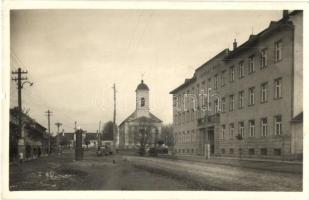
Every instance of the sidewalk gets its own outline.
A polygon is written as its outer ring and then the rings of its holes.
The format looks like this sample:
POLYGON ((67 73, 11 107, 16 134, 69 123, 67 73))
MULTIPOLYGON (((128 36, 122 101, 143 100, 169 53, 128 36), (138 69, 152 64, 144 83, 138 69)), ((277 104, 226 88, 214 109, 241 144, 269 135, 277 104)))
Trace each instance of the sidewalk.
POLYGON ((214 157, 207 159, 206 160, 203 156, 191 155, 164 155, 162 154, 158 156, 161 158, 176 160, 185 160, 195 162, 211 163, 214 164, 226 165, 234 167, 238 167, 256 169, 266 170, 271 171, 282 172, 291 173, 302 174, 303 168, 303 163, 301 162, 284 161, 278 160, 271 160, 243 158, 240 161, 239 158, 223 157, 214 157))

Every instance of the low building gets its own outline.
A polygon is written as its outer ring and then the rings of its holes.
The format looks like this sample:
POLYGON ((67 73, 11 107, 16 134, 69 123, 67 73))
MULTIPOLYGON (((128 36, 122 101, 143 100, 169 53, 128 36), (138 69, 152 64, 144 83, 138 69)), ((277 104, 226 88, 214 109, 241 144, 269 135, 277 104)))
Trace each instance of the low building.
POLYGON ((253 158, 283 159, 288 160, 301 158, 302 152, 302 122, 298 116, 303 112, 302 97, 303 93, 302 84, 303 75, 302 46, 302 11, 294 11, 289 13, 284 10, 282 19, 270 23, 269 27, 255 35, 250 35, 248 40, 238 47, 235 40, 232 50, 226 49, 196 69, 192 78, 186 79, 184 83, 172 91, 173 97, 173 121, 175 144, 175 152, 179 154, 193 154, 204 155, 207 150, 214 156, 230 156, 234 157, 243 156, 253 158))
POLYGON ((17 108, 11 108, 10 111, 10 161, 14 161, 19 157, 18 153, 22 153, 24 160, 28 160, 40 157, 40 156, 48 154, 48 135, 46 132, 46 128, 37 122, 25 113, 22 113, 22 135, 18 137, 18 120, 19 112, 17 108))

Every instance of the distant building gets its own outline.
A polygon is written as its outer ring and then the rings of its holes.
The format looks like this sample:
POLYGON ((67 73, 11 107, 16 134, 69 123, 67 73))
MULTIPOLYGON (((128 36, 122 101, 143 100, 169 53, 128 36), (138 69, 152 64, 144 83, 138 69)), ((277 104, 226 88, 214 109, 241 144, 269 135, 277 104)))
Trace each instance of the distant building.
POLYGON ((204 155, 206 146, 210 146, 210 155, 223 156, 243 156, 253 158, 288 159, 301 159, 302 155, 303 129, 302 131, 303 93, 302 83, 303 77, 303 34, 303 11, 288 12, 284 10, 282 19, 270 23, 269 27, 256 35, 250 35, 248 41, 238 47, 235 40, 233 50, 225 49, 217 55, 198 68, 191 79, 186 79, 184 83, 172 91, 174 108, 173 113, 173 128, 175 143, 174 149, 177 154, 191 154, 204 155))
POLYGON ((119 125, 119 149, 133 149, 139 147, 140 143, 142 137, 147 137, 147 142, 148 146, 152 146, 160 137, 161 133, 162 121, 150 112, 149 95, 149 89, 147 85, 143 81, 139 84, 136 89, 136 110, 119 125))
MULTIPOLYGON (((85 140, 89 141, 88 148, 91 147, 89 148, 97 147, 98 143, 98 133, 85 133, 84 140, 85 142, 85 140)), ((87 144, 85 143, 84 141, 83 146, 87 144)))
MULTIPOLYGON (((67 147, 74 148, 74 143, 75 145, 74 138, 74 133, 69 132, 65 132, 67 133, 59 134, 60 139, 60 144, 67 147)), ((98 143, 98 133, 83 133, 82 139, 83 137, 83 144, 82 142, 83 147, 85 147, 87 146, 85 142, 85 140, 88 140, 89 142, 88 147, 92 148, 93 147, 97 147, 98 143)))

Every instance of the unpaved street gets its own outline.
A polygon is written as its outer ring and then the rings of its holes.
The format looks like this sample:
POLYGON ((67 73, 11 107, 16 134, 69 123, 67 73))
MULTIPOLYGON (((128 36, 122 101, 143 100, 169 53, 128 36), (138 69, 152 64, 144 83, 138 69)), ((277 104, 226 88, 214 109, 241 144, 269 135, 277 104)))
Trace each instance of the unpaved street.
POLYGON ((73 161, 73 151, 67 151, 61 156, 53 156, 25 162, 22 168, 12 165, 10 173, 10 189, 13 190, 212 190, 227 191, 231 190, 246 191, 301 191, 302 187, 302 174, 298 173, 277 172, 266 170, 254 169, 218 164, 193 162, 180 160, 173 160, 158 158, 147 157, 127 156, 123 155, 96 157, 95 152, 91 151, 85 152, 84 161, 73 161))

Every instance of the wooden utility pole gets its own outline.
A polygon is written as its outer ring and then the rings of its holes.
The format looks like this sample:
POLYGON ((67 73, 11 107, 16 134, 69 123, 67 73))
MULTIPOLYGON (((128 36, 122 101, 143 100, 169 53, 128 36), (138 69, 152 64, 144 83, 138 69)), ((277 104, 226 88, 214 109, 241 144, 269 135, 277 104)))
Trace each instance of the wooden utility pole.
POLYGON ((101 119, 99 122, 98 136, 98 146, 101 146, 101 119))
POLYGON ((11 79, 16 82, 17 80, 18 98, 18 133, 17 137, 18 141, 17 146, 18 157, 20 152, 19 144, 22 144, 23 146, 26 145, 21 143, 24 143, 24 140, 21 140, 25 137, 22 134, 22 123, 23 125, 22 118, 22 90, 23 86, 25 83, 29 83, 31 87, 34 84, 28 81, 27 82, 27 77, 22 77, 23 74, 27 74, 29 72, 25 71, 22 71, 19 67, 17 71, 12 71, 12 75, 16 75, 18 76, 11 79), (22 82, 23 81, 25 82, 22 82))
POLYGON ((52 153, 51 152, 51 140, 50 125, 50 117, 52 114, 53 113, 49 110, 45 112, 47 114, 48 120, 48 154, 52 153))
POLYGON ((115 82, 113 86, 114 98, 114 107, 113 122, 113 150, 115 153, 116 144, 115 144, 117 140, 117 139, 116 136, 117 138, 116 130, 117 132, 116 121, 116 91, 117 93, 116 88, 115 82))

